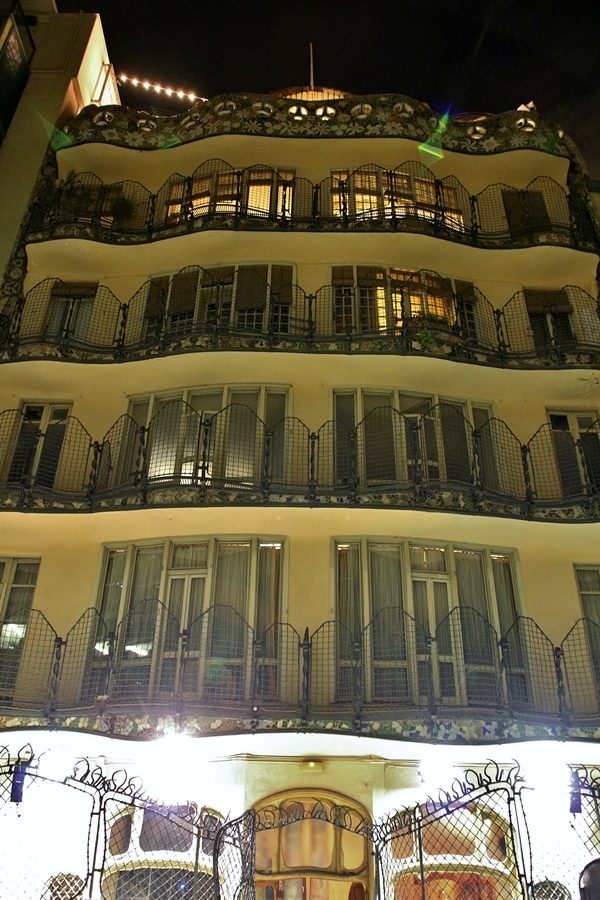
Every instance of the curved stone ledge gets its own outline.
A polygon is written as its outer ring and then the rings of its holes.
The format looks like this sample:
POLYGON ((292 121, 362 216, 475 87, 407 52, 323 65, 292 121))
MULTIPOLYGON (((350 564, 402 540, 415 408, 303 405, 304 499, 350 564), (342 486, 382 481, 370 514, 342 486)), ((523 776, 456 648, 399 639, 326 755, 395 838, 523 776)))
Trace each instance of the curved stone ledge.
POLYGON ((273 95, 239 93, 223 95, 197 103, 180 115, 164 116, 121 106, 87 106, 53 138, 54 150, 60 150, 75 145, 94 142, 139 149, 166 149, 216 135, 231 134, 300 138, 387 137, 403 138, 428 144, 430 148, 484 155, 519 149, 532 149, 579 160, 576 149, 558 126, 547 120, 536 111, 514 110, 497 115, 456 118, 438 114, 426 104, 401 94, 371 95, 312 101, 273 95))
POLYGON ((50 728, 138 740, 154 739, 175 730, 197 738, 219 735, 299 732, 303 733, 356 735, 407 742, 438 742, 458 745, 468 743, 493 744, 546 739, 600 742, 600 723, 595 721, 578 725, 565 725, 558 723, 529 722, 513 718, 473 718, 459 714, 455 717, 414 716, 409 713, 404 718, 353 721, 349 719, 324 717, 305 720, 298 716, 251 719, 242 715, 177 715, 170 713, 136 715, 121 712, 117 713, 40 716, 21 714, 0 714, 0 731, 20 729, 40 730, 50 728))

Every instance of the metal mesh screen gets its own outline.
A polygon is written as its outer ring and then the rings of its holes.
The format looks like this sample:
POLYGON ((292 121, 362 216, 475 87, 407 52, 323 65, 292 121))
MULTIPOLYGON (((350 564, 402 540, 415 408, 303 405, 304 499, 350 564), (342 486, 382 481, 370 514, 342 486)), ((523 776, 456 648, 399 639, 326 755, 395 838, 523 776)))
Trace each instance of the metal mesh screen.
POLYGON ((379 339, 386 351, 441 353, 467 359, 482 359, 496 365, 509 359, 522 365, 551 364, 586 364, 600 349, 600 325, 596 300, 576 285, 567 285, 557 292, 539 291, 518 292, 499 310, 476 288, 455 280, 455 295, 448 280, 433 272, 417 272, 402 281, 377 267, 376 284, 363 276, 354 284, 354 267, 348 266, 348 279, 320 288, 311 296, 296 284, 270 285, 262 278, 259 308, 248 309, 248 280, 238 281, 233 312, 233 281, 222 284, 200 266, 192 266, 146 283, 123 305, 105 286, 68 284, 49 279, 34 287, 9 314, 10 341, 27 348, 29 356, 41 352, 36 345, 40 341, 57 347, 64 355, 89 351, 119 358, 124 354, 178 340, 185 335, 214 339, 220 334, 264 334, 271 342, 287 334, 305 342, 330 341, 332 349, 356 348, 359 344, 379 339), (539 313, 528 311, 528 293, 546 297, 539 313), (172 314, 177 306, 181 313, 183 284, 188 295, 184 316, 172 314))
POLYGON ((396 708, 405 706, 413 708, 426 707, 428 703, 429 691, 426 683, 427 671, 425 656, 426 635, 415 619, 398 606, 382 609, 364 629, 362 638, 363 658, 363 672, 367 705, 371 703, 396 708))
POLYGON ((104 437, 101 443, 99 457, 96 470, 95 485, 98 492, 134 485, 142 470, 142 459, 143 447, 139 425, 128 414, 121 416, 104 437))
POLYGON ((109 900, 134 897, 140 900, 158 900, 175 897, 185 900, 208 900, 213 894, 212 855, 214 835, 206 825, 209 817, 199 813, 194 804, 167 807, 140 801, 128 802, 124 798, 107 799, 104 816, 106 856, 100 882, 100 896, 109 900))
POLYGON ((311 449, 309 429, 298 419, 294 417, 287 417, 276 424, 267 440, 265 452, 266 458, 267 476, 271 490, 275 490, 279 487, 283 489, 289 486, 307 489, 311 479, 311 449))
POLYGON ((88 832, 92 811, 92 796, 70 785, 49 781, 35 774, 35 769, 26 770, 20 781, 21 802, 10 802, 8 793, 3 790, 7 784, 0 774, 0 832, 2 847, 2 865, 0 869, 0 895, 7 900, 68 900, 87 896, 86 887, 88 880, 88 832), (57 810, 60 810, 60 827, 57 827, 57 810))
POLYGON ((297 710, 301 704, 300 635, 290 624, 275 624, 270 627, 261 638, 257 636, 257 650, 255 658, 255 679, 254 700, 258 708, 267 709, 282 709, 297 710))
POLYGON ((379 488, 383 485, 407 486, 409 480, 405 446, 406 420, 397 410, 388 406, 374 408, 356 427, 356 458, 359 489, 379 488))
POLYGON ((214 870, 214 896, 220 900, 255 900, 254 875, 255 847, 255 832, 256 814, 255 810, 248 810, 239 818, 225 824, 219 831, 215 839, 214 870))
POLYGON ((110 699, 116 703, 133 701, 156 702, 172 697, 175 690, 176 675, 180 649, 179 622, 160 601, 148 599, 135 604, 125 619, 120 623, 117 631, 113 678, 111 682, 110 699))
POLYGON ((529 467, 534 496, 540 500, 558 500, 562 498, 574 498, 583 496, 584 489, 578 451, 574 439, 568 431, 553 429, 550 424, 542 425, 528 443, 529 467))
POLYGON ((311 709, 317 712, 350 711, 354 704, 362 700, 362 681, 360 644, 347 627, 337 620, 323 623, 311 637, 311 670, 310 687, 311 709))
POLYGON ((81 493, 89 483, 90 479, 93 450, 91 437, 78 419, 70 416, 63 421, 49 425, 44 436, 42 448, 35 472, 35 488, 50 488, 57 492, 74 493, 81 493))
POLYGON ((508 630, 502 642, 503 650, 503 661, 509 705, 516 711, 532 713, 538 715, 559 716, 560 708, 554 647, 550 640, 532 619, 525 617, 519 617, 508 630))
POLYGON ((110 671, 110 655, 111 647, 106 625, 96 609, 91 608, 86 610, 67 634, 61 653, 60 668, 55 705, 57 709, 94 707, 100 697, 108 696, 108 682, 110 671))
POLYGON ((522 455, 521 444, 506 423, 496 418, 491 418, 475 433, 479 482, 486 493, 525 500, 527 490, 522 455))
POLYGON ((569 707, 575 719, 597 718, 600 710, 600 625, 589 619, 580 619, 573 626, 561 644, 565 682, 569 707))
POLYGON ((499 707, 504 705, 504 701, 500 676, 500 659, 497 634, 488 621, 475 609, 468 607, 456 607, 441 621, 436 630, 434 665, 437 670, 441 693, 441 705, 466 704, 470 707, 499 707))
POLYGON ((227 605, 215 605, 194 620, 189 627, 184 666, 183 691, 188 703, 200 702, 209 706, 214 705, 221 707, 247 705, 252 698, 253 684, 253 659, 254 631, 234 607, 227 605))
POLYGON ((211 417, 207 454, 207 469, 210 473, 211 484, 241 488, 258 488, 262 485, 263 471, 264 424, 249 407, 238 403, 233 403, 218 413, 211 417))
POLYGON ((30 710, 40 712, 44 710, 50 694, 50 682, 54 660, 55 646, 57 635, 43 614, 37 610, 21 609, 16 611, 0 623, 0 702, 3 707, 30 710))
POLYGON ((520 876, 510 802, 512 798, 509 792, 493 788, 486 796, 456 799, 452 804, 436 806, 433 802, 426 806, 401 812, 388 822, 380 853, 380 864, 384 898, 388 900, 417 900, 422 897, 471 897, 510 900, 521 895, 520 876))

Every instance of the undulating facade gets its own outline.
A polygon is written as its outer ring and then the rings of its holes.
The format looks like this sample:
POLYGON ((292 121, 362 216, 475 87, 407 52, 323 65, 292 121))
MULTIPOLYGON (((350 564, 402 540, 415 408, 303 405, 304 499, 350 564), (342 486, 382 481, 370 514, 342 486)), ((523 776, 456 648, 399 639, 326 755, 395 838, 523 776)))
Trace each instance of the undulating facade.
POLYGON ((596 764, 600 764, 600 329, 597 280, 600 241, 593 185, 569 136, 531 107, 496 115, 450 118, 403 94, 356 96, 324 87, 221 96, 172 117, 121 107, 97 17, 36 14, 16 4, 4 33, 27 20, 33 45, 0 151, 4 280, 0 308, 0 827, 2 898, 249 898, 291 900, 460 898, 562 900, 577 896, 578 873, 600 850, 596 764))

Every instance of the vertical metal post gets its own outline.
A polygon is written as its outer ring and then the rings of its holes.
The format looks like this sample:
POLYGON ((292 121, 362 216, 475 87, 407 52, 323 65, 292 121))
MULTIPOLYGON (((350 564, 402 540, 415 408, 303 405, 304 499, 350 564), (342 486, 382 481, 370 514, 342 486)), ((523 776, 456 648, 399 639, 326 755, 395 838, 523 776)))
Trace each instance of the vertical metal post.
POLYGON ((308 628, 307 626, 300 646, 302 657, 302 686, 301 713, 304 720, 308 719, 309 703, 310 667, 310 640, 308 628))
POLYGON ((310 499, 314 499, 316 495, 317 482, 316 477, 316 453, 317 435, 312 431, 309 436, 309 476, 308 491, 310 499))
POLYGON ((65 641, 57 635, 55 636, 53 665, 52 666, 49 685, 49 694, 46 706, 45 715, 49 716, 55 711, 61 665, 62 653, 62 649, 65 641))
POLYGON ((521 454, 524 476, 526 500, 526 512, 529 513, 533 504, 533 492, 531 480, 531 472, 529 458, 529 449, 528 445, 521 445, 521 454))
POLYGON ((563 661, 564 655, 561 647, 554 647, 554 656, 555 672, 557 681, 557 685, 559 712, 561 719, 566 722, 568 715, 568 711, 566 703, 566 697, 563 673, 563 661))

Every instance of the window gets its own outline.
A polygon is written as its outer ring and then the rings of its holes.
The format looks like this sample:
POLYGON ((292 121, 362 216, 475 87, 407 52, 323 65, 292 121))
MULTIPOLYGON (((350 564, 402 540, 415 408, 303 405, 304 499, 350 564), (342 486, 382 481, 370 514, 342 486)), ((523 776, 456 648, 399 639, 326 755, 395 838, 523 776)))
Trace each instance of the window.
POLYGON ((566 497, 580 495, 583 491, 586 480, 596 489, 600 484, 600 437, 597 426, 598 418, 596 412, 586 411, 549 411, 549 419, 553 445, 562 495, 566 497))
POLYGON ((429 544, 371 539, 336 541, 336 619, 343 625, 342 634, 348 636, 338 649, 338 697, 349 691, 351 662, 348 652, 353 642, 361 637, 363 647, 367 696, 372 700, 414 703, 427 701, 430 686, 428 680, 428 636, 432 636, 435 658, 433 688, 435 696, 450 704, 486 705, 496 703, 498 695, 497 641, 512 625, 518 615, 511 554, 499 550, 461 547, 450 544, 429 544))
POLYGON ((520 191, 514 190, 502 190, 502 197, 511 236, 517 239, 530 237, 532 233, 550 231, 552 227, 547 210, 543 193, 539 191, 529 190, 520 191))
POLYGON ((544 351, 556 346, 566 351, 572 349, 575 344, 575 337, 573 332, 571 316, 573 309, 566 291, 554 291, 525 289, 524 293, 525 301, 535 348, 544 351))
POLYGON ((71 406, 64 404, 44 404, 26 403, 23 408, 17 430, 7 479, 9 483, 21 484, 28 478, 35 477, 35 483, 38 487, 53 488, 59 465, 71 406))
MULTIPOLYGON (((254 538, 226 539, 198 538, 182 541, 112 546, 106 550, 98 607, 108 633, 117 633, 117 674, 116 695, 154 697, 171 694, 181 682, 185 694, 208 701, 246 699, 251 689, 253 634, 262 639, 280 620, 281 610, 283 542, 279 540, 254 538), (182 672, 179 639, 185 633, 185 664, 182 672)), ((102 656, 108 652, 108 645, 96 646, 102 656)), ((277 659, 269 661, 276 669, 277 659)))
POLYGON ((274 170, 268 167, 256 166, 244 172, 245 198, 244 203, 246 215, 255 216, 268 216, 286 219, 292 217, 295 171, 286 169, 274 170))
POLYGON ((582 612, 586 620, 585 627, 588 646, 589 660, 597 685, 600 685, 600 566, 576 566, 575 571, 582 612))
MULTIPOLYGON (((352 460, 351 435, 356 434, 356 473, 362 485, 415 482, 418 478, 431 482, 473 483, 473 428, 481 428, 491 416, 489 404, 408 394, 392 390, 371 391, 359 389, 355 391, 334 391, 334 398, 336 483, 342 485, 348 482, 352 460)), ((493 450, 488 440, 485 457, 486 473, 491 479, 494 469, 493 450)))
POLYGON ((11 699, 17 682, 21 657, 25 643, 26 635, 39 567, 39 560, 29 559, 5 559, 0 559, 0 700, 6 701, 11 699))
POLYGON ((379 168, 362 167, 352 172, 344 169, 331 171, 331 212, 333 216, 343 217, 347 216, 360 220, 377 218, 396 219, 400 220, 409 217, 432 222, 443 213, 445 225, 458 230, 463 230, 463 216, 459 206, 457 188, 446 184, 441 185, 443 209, 438 201, 435 178, 424 168, 417 173, 409 171, 387 171, 379 168))
MULTIPOLYGON (((424 270, 417 272, 392 268, 343 265, 332 267, 333 302, 332 317, 333 332, 337 334, 391 332, 397 330, 403 325, 411 325, 425 317, 435 320, 439 327, 450 328, 455 325, 457 318, 455 294, 452 280, 424 270)), ((471 328, 475 330, 473 318, 474 295, 470 295, 466 308, 471 317, 471 328)), ((464 292, 470 285, 465 282, 456 282, 456 288, 464 292)))
POLYGON ((216 328, 255 332, 264 331, 271 327, 274 331, 287 332, 289 325, 289 311, 293 296, 292 288, 293 266, 264 264, 238 267, 231 266, 205 269, 191 266, 171 276, 167 275, 152 278, 149 283, 145 315, 145 335, 150 338, 158 338, 162 324, 166 336, 171 338, 191 333, 195 330, 216 328))
POLYGON ((85 342, 87 336, 92 314, 98 283, 66 283, 58 280, 52 287, 45 330, 46 336, 53 337, 61 341, 67 340, 85 342))
MULTIPOLYGON (((194 484, 200 479, 210 479, 213 483, 257 485, 262 477, 265 430, 276 427, 286 416, 288 390, 283 386, 254 386, 236 386, 189 389, 181 393, 163 396, 159 395, 137 398, 130 403, 130 415, 139 426, 147 426, 149 430, 146 458, 146 475, 152 481, 176 481, 182 484, 194 484)), ((285 441, 277 440, 272 448, 271 469, 274 476, 282 470, 285 456, 285 441)))

